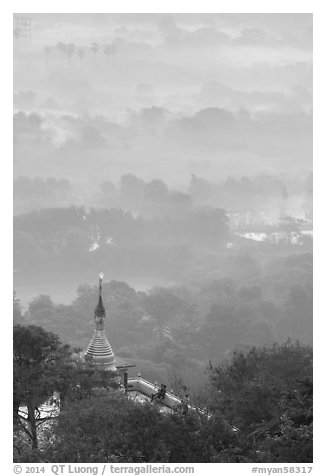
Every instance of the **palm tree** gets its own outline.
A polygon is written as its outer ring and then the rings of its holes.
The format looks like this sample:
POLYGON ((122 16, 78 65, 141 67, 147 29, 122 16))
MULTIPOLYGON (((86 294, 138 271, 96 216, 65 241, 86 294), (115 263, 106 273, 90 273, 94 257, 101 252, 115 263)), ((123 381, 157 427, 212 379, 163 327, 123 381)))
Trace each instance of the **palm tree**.
POLYGON ((13 33, 14 36, 17 40, 20 36, 20 29, 18 26, 14 28, 13 33))
POLYGON ((69 63, 74 53, 75 49, 75 44, 71 43, 70 43, 66 45, 66 52, 69 63))
POLYGON ((95 42, 93 42, 90 49, 91 49, 91 50, 94 54, 96 58, 96 55, 99 50, 99 45, 95 42))
POLYGON ((80 48, 77 49, 77 55, 80 61, 80 64, 85 55, 85 51, 84 49, 80 47, 80 48))
POLYGON ((61 55, 65 55, 66 53, 67 45, 65 43, 61 42, 59 42, 56 46, 57 49, 61 55))
POLYGON ((107 58, 112 55, 114 55, 117 51, 116 45, 112 44, 111 45, 107 44, 109 45, 105 45, 103 49, 103 52, 106 58, 107 58))
POLYGON ((61 55, 64 60, 64 58, 67 52, 67 45, 65 43, 61 42, 59 42, 56 46, 57 49, 61 55))
POLYGON ((46 56, 46 66, 48 70, 48 64, 49 56, 51 52, 51 48, 49 46, 45 46, 44 51, 44 52, 46 56))

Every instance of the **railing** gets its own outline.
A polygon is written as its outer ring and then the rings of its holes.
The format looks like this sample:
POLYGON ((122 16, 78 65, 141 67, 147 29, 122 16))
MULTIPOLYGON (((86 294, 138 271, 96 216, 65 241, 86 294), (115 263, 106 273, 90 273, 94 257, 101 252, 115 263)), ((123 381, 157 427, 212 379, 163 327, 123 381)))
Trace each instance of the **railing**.
MULTIPOLYGON (((150 398, 154 392, 155 394, 158 390, 158 386, 138 376, 137 378, 128 378, 128 386, 126 391, 136 391, 150 398)), ((182 405, 182 399, 173 394, 169 392, 166 392, 164 399, 160 400, 161 404, 173 410, 175 410, 182 405)), ((188 404, 188 408, 208 417, 209 418, 213 415, 195 406, 188 404)))

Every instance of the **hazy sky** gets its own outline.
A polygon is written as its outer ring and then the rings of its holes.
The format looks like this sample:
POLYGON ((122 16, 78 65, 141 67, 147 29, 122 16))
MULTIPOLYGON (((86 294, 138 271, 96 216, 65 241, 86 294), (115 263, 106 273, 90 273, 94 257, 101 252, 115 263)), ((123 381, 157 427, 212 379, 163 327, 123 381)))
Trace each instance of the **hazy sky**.
POLYGON ((267 173, 304 174, 312 169, 312 14, 24 14, 32 18, 31 38, 18 37, 14 42, 14 135, 15 175, 64 177, 83 183, 117 179, 124 173, 134 173, 146 179, 158 177, 177 187, 188 183, 191 174, 217 180, 230 175, 253 175, 267 173), (60 42, 70 46, 70 56, 57 46, 60 42), (90 49, 93 43, 97 43, 98 51, 90 49))

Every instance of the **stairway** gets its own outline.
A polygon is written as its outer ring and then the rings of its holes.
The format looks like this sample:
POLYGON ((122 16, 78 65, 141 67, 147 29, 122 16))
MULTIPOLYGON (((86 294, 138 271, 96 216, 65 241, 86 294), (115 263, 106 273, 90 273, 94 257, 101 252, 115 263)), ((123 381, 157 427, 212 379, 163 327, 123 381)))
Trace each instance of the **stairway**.
MULTIPOLYGON (((139 376, 136 378, 129 378, 128 381, 126 392, 138 392, 143 395, 147 397, 151 398, 151 395, 157 393, 158 387, 152 383, 139 376)), ((182 402, 181 398, 178 397, 170 392, 166 392, 164 399, 159 401, 161 402, 159 403, 174 411, 178 410, 180 407, 182 402)), ((188 404, 189 410, 193 410, 200 414, 207 416, 209 418, 213 415, 197 407, 188 404)))

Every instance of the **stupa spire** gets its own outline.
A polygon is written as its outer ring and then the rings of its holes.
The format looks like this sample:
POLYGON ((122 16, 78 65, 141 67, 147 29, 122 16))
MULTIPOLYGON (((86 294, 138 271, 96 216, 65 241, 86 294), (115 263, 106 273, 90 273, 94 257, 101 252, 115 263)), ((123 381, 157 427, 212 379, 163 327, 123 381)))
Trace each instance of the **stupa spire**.
POLYGON ((106 315, 105 309, 102 300, 102 281, 104 276, 103 273, 100 273, 99 278, 99 292, 98 303, 95 309, 94 314, 95 328, 99 330, 103 330, 104 328, 104 319, 106 315))
POLYGON ((102 300, 102 282, 104 275, 100 272, 99 279, 99 289, 98 302, 94 312, 94 320, 95 326, 94 333, 85 353, 85 359, 101 366, 109 370, 116 371, 114 353, 110 344, 105 334, 105 328, 104 324, 106 315, 105 309, 102 300))

